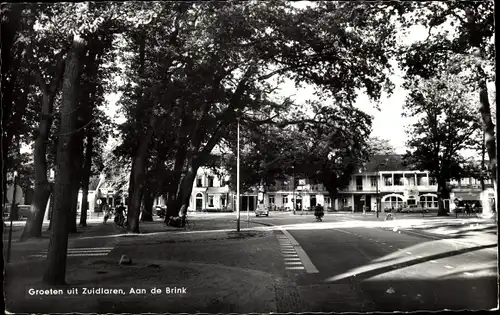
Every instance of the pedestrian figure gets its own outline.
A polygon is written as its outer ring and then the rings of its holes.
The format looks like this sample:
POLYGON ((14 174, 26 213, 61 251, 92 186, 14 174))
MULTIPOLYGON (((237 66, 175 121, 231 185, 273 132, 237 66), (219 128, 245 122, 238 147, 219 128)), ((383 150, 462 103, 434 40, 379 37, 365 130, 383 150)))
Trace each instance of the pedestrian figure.
POLYGON ((468 217, 470 214, 470 210, 471 212, 470 207, 468 203, 465 205, 465 212, 468 217))

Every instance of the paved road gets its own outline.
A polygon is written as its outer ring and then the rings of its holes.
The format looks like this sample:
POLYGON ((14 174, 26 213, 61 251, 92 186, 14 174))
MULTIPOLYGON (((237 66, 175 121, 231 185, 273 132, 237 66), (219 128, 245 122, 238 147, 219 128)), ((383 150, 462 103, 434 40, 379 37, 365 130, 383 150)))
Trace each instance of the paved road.
MULTIPOLYGON (((498 287, 497 282, 497 235, 490 229, 451 235, 427 234, 425 229, 405 228, 401 231, 385 224, 404 225, 404 221, 396 222, 380 222, 373 224, 364 220, 353 220, 353 216, 336 214, 327 215, 325 222, 314 222, 314 217, 274 214, 269 217, 251 219, 263 223, 279 225, 288 230, 300 249, 318 272, 308 273, 307 266, 292 270, 302 298, 309 303, 309 311, 403 311, 457 309, 490 309, 497 306, 498 287)), ((300 257, 288 249, 286 257, 300 257)), ((283 248, 291 249, 289 241, 283 248)), ((295 258, 295 265, 299 259, 295 258)))

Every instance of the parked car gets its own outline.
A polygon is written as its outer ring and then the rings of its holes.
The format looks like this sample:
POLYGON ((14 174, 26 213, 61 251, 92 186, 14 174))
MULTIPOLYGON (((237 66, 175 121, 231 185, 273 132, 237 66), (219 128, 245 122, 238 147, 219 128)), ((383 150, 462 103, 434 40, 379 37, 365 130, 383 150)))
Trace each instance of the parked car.
POLYGON ((404 207, 399 211, 402 213, 420 213, 425 212, 423 213, 427 213, 430 211, 426 208, 423 208, 417 205, 409 205, 405 207, 404 207))
POLYGON ((256 209, 255 211, 256 217, 260 216, 261 215, 269 216, 269 209, 262 204, 259 204, 256 209))

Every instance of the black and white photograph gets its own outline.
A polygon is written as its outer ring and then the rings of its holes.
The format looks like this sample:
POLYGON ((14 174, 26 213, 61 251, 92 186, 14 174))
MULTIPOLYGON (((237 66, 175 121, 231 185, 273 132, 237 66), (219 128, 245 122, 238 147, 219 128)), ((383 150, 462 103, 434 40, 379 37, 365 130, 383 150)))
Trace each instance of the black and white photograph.
POLYGON ((10 314, 263 314, 494 311, 499 310, 497 144, 495 1, 208 1, 1 2, 1 128, 3 271, 4 312, 10 314))

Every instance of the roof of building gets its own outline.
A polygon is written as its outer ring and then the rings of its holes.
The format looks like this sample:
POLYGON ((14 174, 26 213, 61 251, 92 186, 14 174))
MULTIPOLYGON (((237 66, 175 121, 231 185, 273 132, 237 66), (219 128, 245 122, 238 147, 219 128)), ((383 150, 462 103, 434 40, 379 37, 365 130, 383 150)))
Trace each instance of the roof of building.
POLYGON ((370 161, 365 164, 363 171, 366 172, 389 171, 407 171, 411 170, 409 166, 404 164, 403 160, 402 155, 396 154, 388 154, 386 155, 374 155, 370 160, 370 161))

